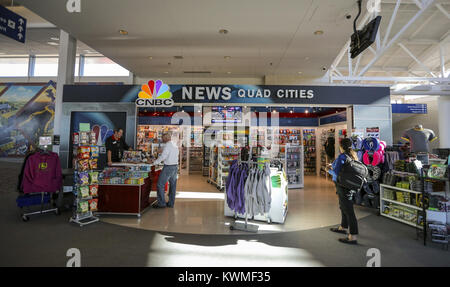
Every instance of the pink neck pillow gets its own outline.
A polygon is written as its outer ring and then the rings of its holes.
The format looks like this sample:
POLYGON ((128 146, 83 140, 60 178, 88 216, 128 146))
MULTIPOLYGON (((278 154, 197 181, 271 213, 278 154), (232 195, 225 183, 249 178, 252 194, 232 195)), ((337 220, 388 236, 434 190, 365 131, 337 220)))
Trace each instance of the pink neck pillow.
POLYGON ((368 151, 366 151, 363 156, 363 160, 364 164, 369 165, 377 166, 378 165, 382 162, 383 158, 384 158, 381 152, 373 152, 372 157, 372 162, 371 160, 371 156, 370 156, 368 151))

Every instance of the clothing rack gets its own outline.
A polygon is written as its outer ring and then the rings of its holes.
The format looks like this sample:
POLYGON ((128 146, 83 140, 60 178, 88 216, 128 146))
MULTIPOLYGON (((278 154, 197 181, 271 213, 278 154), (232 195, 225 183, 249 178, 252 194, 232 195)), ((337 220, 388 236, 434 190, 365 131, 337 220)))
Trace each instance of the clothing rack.
MULTIPOLYGON (((30 220, 30 216, 35 215, 40 215, 53 212, 57 215, 60 215, 60 211, 58 207, 51 208, 53 201, 51 192, 32 192, 34 193, 21 194, 17 197, 16 202, 19 208, 21 208, 39 205, 40 207, 39 211, 27 212, 22 212, 21 217, 24 222, 28 222, 30 220), (47 202, 50 208, 44 209, 44 206, 47 202)), ((49 155, 50 151, 47 150, 47 146, 44 146, 44 148, 38 147, 35 152, 30 153, 25 159, 23 165, 21 174, 19 176, 18 191, 22 193, 22 182, 25 168, 27 164, 28 159, 33 155, 37 153, 49 155)), ((58 201, 62 200, 62 191, 61 188, 58 192, 58 201)))
MULTIPOLYGON (((235 221, 231 224, 230 225, 230 230, 239 230, 249 232, 257 233, 260 227, 256 224, 249 224, 248 221, 248 212, 246 209, 245 214, 245 221, 243 222, 239 222, 237 221, 238 215, 235 210, 234 213, 234 217, 235 221)), ((250 166, 252 165, 256 165, 261 164, 252 160, 243 161, 239 159, 238 162, 239 166, 241 164, 246 164, 250 166)), ((225 192, 226 194, 226 189, 225 192)))
MULTIPOLYGON (((249 216, 247 208, 244 215, 244 221, 238 221, 238 213, 233 210, 233 214, 230 216, 233 216, 235 220, 230 226, 230 230, 239 230, 249 232, 257 233, 260 227, 256 224, 249 223, 249 216)), ((253 160, 237 160, 239 165, 244 164, 248 165, 250 167, 259 166, 257 165, 266 164, 253 160)), ((274 163, 276 163, 275 167, 277 167, 279 171, 283 171, 283 162, 277 159, 270 159, 269 166, 270 166, 274 163)), ((266 213, 264 216, 264 221, 270 224, 272 221, 270 217, 266 213)), ((225 199, 225 205, 227 205, 227 201, 225 199)), ((263 220, 262 217, 260 220, 263 220)), ((226 189, 225 192, 226 194, 226 189)))

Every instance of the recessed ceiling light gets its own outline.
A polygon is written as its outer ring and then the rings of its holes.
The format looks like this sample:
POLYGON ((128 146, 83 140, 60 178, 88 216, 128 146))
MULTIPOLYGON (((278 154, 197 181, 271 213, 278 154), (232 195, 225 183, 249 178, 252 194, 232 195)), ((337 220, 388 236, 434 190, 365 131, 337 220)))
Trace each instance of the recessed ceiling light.
POLYGON ((54 46, 60 45, 58 43, 54 42, 47 42, 47 44, 54 46))
POLYGON ((224 56, 224 59, 229 60, 231 57, 232 56, 224 56))
POLYGON ((57 37, 51 37, 50 39, 54 41, 59 41, 59 38, 57 37))
POLYGON ((298 74, 302 74, 302 72, 298 72, 298 74))
POLYGON ((149 56, 148 59, 151 60, 154 58, 151 56, 149 56))
POLYGON ((227 72, 227 74, 231 74, 231 72, 227 72))
POLYGON ((128 31, 122 29, 118 31, 120 32, 119 33, 122 35, 128 35, 128 31))
POLYGON ((221 34, 228 34, 229 31, 226 29, 220 29, 219 32, 221 34))
POLYGON ((314 32, 314 35, 323 35, 324 33, 324 31, 320 30, 318 30, 314 32))
POLYGON ((165 70, 164 74, 168 74, 170 72, 166 71, 165 70))

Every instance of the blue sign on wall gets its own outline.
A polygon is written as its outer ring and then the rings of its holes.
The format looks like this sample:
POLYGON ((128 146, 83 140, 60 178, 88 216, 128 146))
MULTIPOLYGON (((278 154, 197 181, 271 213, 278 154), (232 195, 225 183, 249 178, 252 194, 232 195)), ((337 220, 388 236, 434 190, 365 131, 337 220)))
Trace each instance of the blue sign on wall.
MULTIPOLYGON (((344 86, 279 86, 263 85, 259 86, 247 85, 171 85, 170 88, 175 104, 213 103, 218 104, 281 104, 285 105, 294 104, 326 104, 351 105, 390 104, 390 92, 388 87, 366 87, 344 86)), ((64 89, 63 102, 135 102, 142 86, 132 85, 111 86, 105 85, 89 86, 87 85, 65 85, 64 89)))
POLYGON ((25 43, 26 33, 26 26, 27 20, 19 15, 0 5, 0 33, 6 36, 22 43, 25 43))
POLYGON ((405 114, 427 114, 427 104, 392 104, 392 113, 405 114))

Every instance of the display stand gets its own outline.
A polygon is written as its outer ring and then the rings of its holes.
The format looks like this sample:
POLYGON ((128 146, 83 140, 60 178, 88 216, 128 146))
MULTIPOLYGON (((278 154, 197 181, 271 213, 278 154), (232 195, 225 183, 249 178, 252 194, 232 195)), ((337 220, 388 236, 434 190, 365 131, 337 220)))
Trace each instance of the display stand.
POLYGON ((297 145, 287 144, 286 147, 285 158, 285 162, 286 172, 288 180, 288 188, 304 188, 304 158, 303 160, 304 154, 304 150, 303 146, 297 145))
POLYGON ((419 198, 422 192, 391 186, 384 184, 380 184, 380 214, 391 219, 404 223, 419 229, 424 229, 419 223, 418 225, 419 212, 423 210, 420 206, 414 205, 408 200, 409 202, 400 201, 399 197, 406 199, 419 198))
POLYGON ((424 247, 427 243, 427 240, 430 226, 433 227, 432 231, 436 231, 436 226, 441 226, 446 228, 443 230, 442 234, 436 234, 436 232, 430 232, 430 235, 432 242, 440 243, 446 245, 448 251, 449 237, 448 230, 449 224, 448 220, 450 212, 449 208, 450 205, 447 206, 446 212, 442 212, 445 219, 439 224, 430 224, 428 219, 429 213, 433 212, 429 208, 429 204, 430 200, 429 196, 435 192, 430 192, 425 189, 425 181, 428 180, 440 181, 445 183, 444 197, 448 200, 450 199, 448 195, 450 178, 450 170, 447 166, 446 170, 447 178, 439 177, 429 177, 427 173, 428 169, 423 168, 420 172, 422 185, 422 196, 423 218, 424 225, 423 232, 423 239, 424 247))
MULTIPOLYGON (((400 185, 407 184, 406 188, 384 184, 380 184, 380 213, 381 215, 414 227, 416 228, 418 238, 423 235, 423 243, 425 246, 430 232, 431 241, 446 245, 448 250, 449 237, 447 232, 449 224, 448 220, 450 213, 450 204, 448 204, 449 179, 440 177, 431 177, 427 176, 428 166, 419 169, 419 174, 415 173, 405 172, 395 170, 391 172, 397 176, 408 177, 412 188, 409 188, 408 182, 401 181, 400 185), (440 206, 441 211, 431 209, 430 204, 431 197, 437 195, 444 198, 446 206, 440 206), (444 183, 444 190, 434 190, 434 184, 438 182, 444 183)), ((449 172, 447 167, 447 174, 449 172)))
MULTIPOLYGON (((21 217, 24 222, 30 221, 30 216, 35 215, 40 215, 53 212, 57 215, 60 215, 60 211, 59 208, 52 208, 52 204, 53 202, 52 197, 52 193, 42 192, 38 193, 32 194, 27 194, 20 196, 16 199, 17 206, 23 209, 24 207, 29 208, 30 206, 39 205, 41 210, 37 211, 23 212, 21 217), (44 204, 49 204, 49 208, 44 209, 44 204)), ((46 153, 48 154, 48 146, 51 145, 51 137, 39 137, 39 152, 46 153)), ((58 193, 58 197, 62 199, 62 186, 58 193)))
POLYGON ((304 173, 307 174, 315 175, 316 173, 316 160, 317 156, 316 147, 316 134, 315 129, 303 129, 303 135, 304 157, 304 173))
POLYGON ((97 211, 98 198, 97 200, 98 190, 98 178, 97 163, 99 152, 99 147, 94 144, 97 142, 95 133, 80 131, 78 140, 74 139, 74 153, 76 153, 76 159, 74 178, 74 185, 73 192, 75 196, 75 209, 73 215, 69 221, 81 225, 79 227, 100 221, 97 217, 93 215, 93 211, 97 211))
MULTIPOLYGON (((249 217, 247 211, 243 214, 237 213, 229 208, 227 202, 227 195, 225 191, 224 210, 224 215, 228 217, 234 217, 236 221, 239 218, 244 219, 244 222, 239 222, 235 221, 234 224, 230 225, 230 229, 233 230, 233 229, 251 232, 258 232, 258 225, 248 223, 249 220, 263 221, 269 223, 284 223, 286 219, 288 210, 288 192, 287 181, 284 170, 280 170, 277 168, 271 168, 270 181, 271 179, 271 204, 269 212, 265 214, 260 214, 249 217), (281 186, 274 186, 272 179, 274 177, 280 177, 281 186)), ((248 161, 240 161, 240 163, 246 163, 251 166, 260 165, 260 162, 248 161)), ((273 162, 279 162, 277 160, 273 162)))

